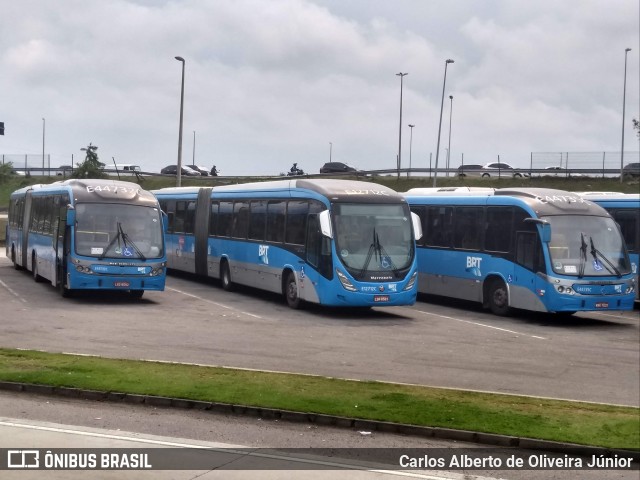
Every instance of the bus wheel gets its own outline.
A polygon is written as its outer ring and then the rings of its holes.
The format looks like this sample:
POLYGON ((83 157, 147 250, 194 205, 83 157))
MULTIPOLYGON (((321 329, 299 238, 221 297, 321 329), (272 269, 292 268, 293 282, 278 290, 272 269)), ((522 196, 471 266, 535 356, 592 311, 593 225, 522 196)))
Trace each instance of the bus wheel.
POLYGON ((500 280, 494 280, 491 284, 489 290, 489 307, 494 314, 501 316, 505 316, 509 314, 511 309, 509 306, 508 290, 504 282, 500 280))
POLYGON ((38 274, 37 259, 35 252, 32 257, 32 270, 33 278, 36 283, 40 282, 42 277, 38 274))
POLYGON ((220 277, 221 277, 222 288, 226 291, 230 292, 234 290, 234 285, 231 279, 230 269, 229 266, 228 261, 223 261, 221 268, 221 273, 220 277))
POLYGON ((16 247, 12 246, 11 255, 12 263, 13 261, 13 266, 15 270, 20 270, 23 268, 17 264, 17 261, 15 252, 15 248, 16 247))
POLYGON ((138 299, 142 298, 143 294, 144 294, 144 290, 130 290, 129 293, 130 297, 134 299, 138 299))
POLYGON ((293 309, 297 309, 300 308, 301 301, 298 295, 298 290, 295 275, 293 272, 289 272, 286 279, 285 286, 285 295, 287 302, 288 306, 293 309))

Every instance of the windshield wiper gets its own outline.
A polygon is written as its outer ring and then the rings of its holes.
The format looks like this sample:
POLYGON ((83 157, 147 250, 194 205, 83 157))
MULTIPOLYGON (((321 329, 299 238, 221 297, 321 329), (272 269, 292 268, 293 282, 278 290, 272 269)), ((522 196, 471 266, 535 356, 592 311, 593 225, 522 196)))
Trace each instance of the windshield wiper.
POLYGON ((606 256, 596 249, 592 237, 590 237, 590 242, 591 248, 590 252, 597 263, 598 257, 605 261, 605 266, 610 273, 615 273, 618 277, 622 276, 621 272, 615 266, 606 256))
POLYGON ((120 222, 117 222, 117 233, 114 237, 110 242, 100 257, 98 257, 101 261, 105 258, 109 249, 113 246, 116 241, 118 241, 118 247, 120 247, 120 240, 122 240, 125 248, 128 248, 127 243, 131 246, 138 255, 141 260, 146 260, 146 258, 135 244, 123 230, 120 222))
POLYGON ((364 263, 362 268, 359 273, 359 278, 362 279, 368 267, 368 266, 375 251, 377 255, 377 244, 380 242, 377 242, 377 235, 374 226, 373 231, 373 240, 369 247, 366 259, 364 263))
POLYGON ((585 241, 585 236, 583 232, 581 232, 580 260, 579 271, 578 277, 580 278, 584 277, 584 273, 587 259, 587 244, 585 241))

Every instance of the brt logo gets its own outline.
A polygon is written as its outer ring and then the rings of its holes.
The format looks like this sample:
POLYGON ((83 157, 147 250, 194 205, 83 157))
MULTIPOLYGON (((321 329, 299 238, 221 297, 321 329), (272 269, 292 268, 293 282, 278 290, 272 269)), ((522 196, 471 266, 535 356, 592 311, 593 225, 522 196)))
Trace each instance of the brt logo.
POLYGON ((476 276, 481 278, 482 274, 480 268, 482 260, 484 260, 480 257, 474 257, 468 256, 466 260, 466 270, 476 276))
POLYGON ((268 257, 268 252, 269 246, 265 245, 259 245, 259 256, 262 262, 262 263, 267 265, 269 264, 268 257))

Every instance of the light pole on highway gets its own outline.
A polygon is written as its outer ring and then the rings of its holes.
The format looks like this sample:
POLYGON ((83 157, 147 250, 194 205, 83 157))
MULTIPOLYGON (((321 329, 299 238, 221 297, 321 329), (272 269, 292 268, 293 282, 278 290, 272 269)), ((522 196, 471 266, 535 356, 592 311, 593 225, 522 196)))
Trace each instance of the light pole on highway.
POLYGON ((330 146, 330 153, 329 162, 333 161, 332 160, 332 142, 329 142, 330 146))
POLYGON ((623 95, 623 99, 622 122, 622 130, 621 153, 621 164, 620 181, 622 184, 623 180, 624 146, 625 115, 626 91, 626 83, 627 61, 627 55, 631 48, 625 48, 625 63, 624 72, 623 95))
POLYGON ((182 63, 182 70, 181 93, 180 107, 179 130, 179 135, 178 152, 176 186, 179 187, 181 186, 182 155, 182 144, 183 122, 183 115, 184 93, 185 62, 184 58, 177 56, 174 58, 182 63))
POLYGON ((42 174, 44 177, 45 163, 45 130, 46 122, 45 118, 42 118, 43 123, 42 138, 42 174))
POLYGON ((451 142, 451 138, 452 116, 452 106, 453 96, 451 95, 449 96, 450 102, 450 118, 448 142, 447 159, 446 165, 447 167, 447 171, 446 176, 448 177, 449 175, 450 161, 450 155, 451 150, 450 148, 451 142))
POLYGON ((192 161, 192 165, 196 166, 195 165, 195 147, 196 137, 196 133, 197 132, 193 131, 193 148, 192 161))
POLYGON ((436 187, 437 175, 438 164, 441 127, 443 108, 444 97, 446 82, 446 76, 448 64, 455 62, 451 59, 447 59, 445 62, 445 66, 443 86, 441 105, 437 143, 436 155, 434 175, 433 182, 433 187, 436 187))
POLYGON ((413 124, 408 124, 408 125, 410 128, 410 160, 409 171, 407 176, 411 175, 410 174, 411 169, 412 165, 412 134, 413 128, 416 126, 413 124))
POLYGON ((401 161, 401 143, 402 121, 402 107, 403 85, 403 77, 409 74, 400 72, 395 75, 399 76, 401 80, 400 99, 400 107, 399 130, 399 143, 397 159, 397 173, 398 179, 400 175, 401 161))

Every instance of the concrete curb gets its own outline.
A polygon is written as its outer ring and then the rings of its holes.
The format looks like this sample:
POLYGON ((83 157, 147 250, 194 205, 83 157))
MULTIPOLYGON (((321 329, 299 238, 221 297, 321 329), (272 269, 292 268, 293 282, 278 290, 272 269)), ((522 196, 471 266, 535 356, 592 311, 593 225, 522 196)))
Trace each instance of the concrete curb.
POLYGON ((157 396, 89 390, 75 388, 15 382, 0 381, 0 391, 28 393, 98 401, 119 402, 165 408, 191 409, 210 412, 215 414, 242 415, 268 419, 370 431, 375 431, 446 440, 452 440, 482 444, 500 447, 506 447, 571 454, 590 457, 594 455, 632 457, 634 462, 640 462, 640 451, 613 449, 495 434, 435 427, 418 426, 371 420, 358 419, 321 414, 224 403, 191 400, 157 396))

